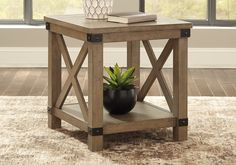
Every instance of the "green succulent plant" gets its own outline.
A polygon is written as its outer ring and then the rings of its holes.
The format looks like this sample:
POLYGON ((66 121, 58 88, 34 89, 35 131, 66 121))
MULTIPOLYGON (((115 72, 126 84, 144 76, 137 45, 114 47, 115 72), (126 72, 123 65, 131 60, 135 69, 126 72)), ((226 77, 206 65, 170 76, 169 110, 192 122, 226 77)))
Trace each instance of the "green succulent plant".
POLYGON ((134 67, 128 68, 126 71, 122 72, 122 69, 117 65, 119 64, 114 64, 116 65, 112 68, 113 67, 104 67, 105 71, 108 73, 109 77, 103 76, 103 77, 106 81, 106 83, 104 83, 104 89, 131 89, 135 87, 134 83, 136 79, 134 75, 135 69, 134 67))

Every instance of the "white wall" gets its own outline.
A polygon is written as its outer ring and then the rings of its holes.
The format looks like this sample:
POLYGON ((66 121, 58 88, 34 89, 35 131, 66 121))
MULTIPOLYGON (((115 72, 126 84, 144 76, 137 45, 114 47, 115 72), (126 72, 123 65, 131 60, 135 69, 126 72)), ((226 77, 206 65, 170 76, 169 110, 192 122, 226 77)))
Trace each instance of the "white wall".
MULTIPOLYGON (((189 48, 189 67, 192 68, 236 68, 236 48, 189 48)), ((14 47, 12 48, 8 47, 0 48, 0 67, 47 67, 47 47, 14 47)), ((104 50, 104 65, 108 66, 112 66, 116 63, 122 66, 126 66, 126 49, 121 47, 106 47, 104 50)), ((146 54, 145 50, 141 47, 141 66, 146 68, 151 66, 146 54)), ((69 50, 73 60, 75 59, 79 51, 79 48, 70 48, 69 50)), ((165 67, 172 67, 172 55, 166 64, 165 67)), ((155 48, 153 49, 158 57, 162 49, 163 48, 155 48)), ((87 63, 85 60, 83 67, 87 67, 87 63)))
MULTIPOLYGON (((34 67, 47 66, 47 32, 44 28, 44 26, 20 26, 0 25, 0 67, 17 67, 25 66, 29 67, 32 66, 34 67)), ((226 68, 236 67, 236 27, 229 28, 217 27, 194 27, 192 30, 192 35, 189 41, 189 66, 192 67, 228 67, 226 68)), ((125 43, 117 43, 113 44, 106 44, 106 59, 111 59, 105 61, 105 64, 109 65, 114 63, 114 61, 118 61, 124 66, 126 62, 125 53, 125 43)), ((130 9, 133 11, 138 10, 139 6, 137 2, 140 0, 114 0, 114 11, 126 11, 130 9)), ((77 52, 75 47, 80 47, 81 43, 71 38, 66 39, 68 45, 71 49, 71 53, 75 56, 77 52)), ((165 41, 154 41, 152 43, 158 53, 165 43, 165 41)), ((146 58, 144 51, 142 51, 142 66, 145 67, 151 66, 146 58)), ((168 64, 170 67, 171 63, 168 64)))
POLYGON ((113 3, 114 1, 113 5, 114 5, 113 11, 116 12, 137 11, 139 11, 139 0, 114 0, 113 3))

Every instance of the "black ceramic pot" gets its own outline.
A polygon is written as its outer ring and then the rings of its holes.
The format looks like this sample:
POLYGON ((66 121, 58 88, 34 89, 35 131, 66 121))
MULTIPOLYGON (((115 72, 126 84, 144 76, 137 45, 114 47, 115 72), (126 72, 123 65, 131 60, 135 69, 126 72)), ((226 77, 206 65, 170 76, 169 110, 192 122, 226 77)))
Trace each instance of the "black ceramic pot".
POLYGON ((134 89, 112 89, 114 90, 108 89, 104 90, 104 92, 103 103, 106 110, 111 114, 118 115, 125 114, 131 111, 134 107, 136 103, 137 99, 137 89, 133 88, 134 89))

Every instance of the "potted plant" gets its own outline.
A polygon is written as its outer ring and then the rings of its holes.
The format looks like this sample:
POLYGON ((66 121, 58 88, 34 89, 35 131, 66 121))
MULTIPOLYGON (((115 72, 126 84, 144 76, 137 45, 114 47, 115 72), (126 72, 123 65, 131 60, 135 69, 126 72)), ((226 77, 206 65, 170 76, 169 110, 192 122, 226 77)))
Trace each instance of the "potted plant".
POLYGON ((109 77, 103 76, 106 81, 106 83, 104 83, 103 102, 105 109, 111 114, 119 115, 121 114, 125 114, 131 111, 134 107, 136 103, 137 99, 137 89, 134 84, 135 78, 134 73, 135 69, 136 68, 132 67, 123 72, 122 71, 118 64, 115 64, 114 68, 110 67, 104 67, 106 72, 108 73, 109 77))

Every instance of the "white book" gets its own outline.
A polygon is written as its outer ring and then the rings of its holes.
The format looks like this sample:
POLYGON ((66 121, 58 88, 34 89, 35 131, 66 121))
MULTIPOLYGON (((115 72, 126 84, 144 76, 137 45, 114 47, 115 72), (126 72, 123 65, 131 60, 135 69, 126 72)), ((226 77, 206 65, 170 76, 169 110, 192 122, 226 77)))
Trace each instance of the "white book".
POLYGON ((157 15, 152 13, 135 12, 127 12, 125 13, 112 13, 108 15, 108 21, 111 22, 126 23, 126 24, 131 23, 145 22, 150 21, 156 21, 157 19, 157 15))

